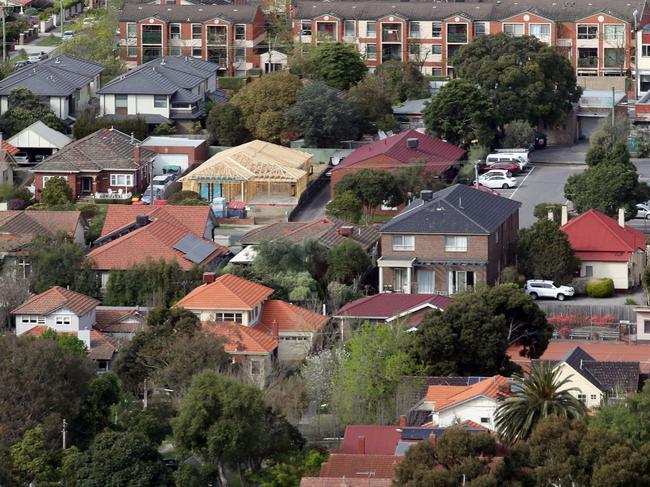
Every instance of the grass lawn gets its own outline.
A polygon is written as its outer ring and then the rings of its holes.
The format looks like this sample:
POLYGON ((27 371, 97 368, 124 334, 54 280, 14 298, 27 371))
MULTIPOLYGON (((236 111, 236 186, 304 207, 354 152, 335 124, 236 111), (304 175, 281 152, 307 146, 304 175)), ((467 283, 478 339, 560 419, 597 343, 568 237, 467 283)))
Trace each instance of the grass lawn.
POLYGON ((37 42, 37 45, 42 46, 57 46, 61 44, 62 43, 62 39, 53 35, 48 36, 42 39, 37 42))
POLYGON ((373 222, 376 223, 385 223, 390 221, 393 217, 388 215, 375 215, 373 218, 373 222))

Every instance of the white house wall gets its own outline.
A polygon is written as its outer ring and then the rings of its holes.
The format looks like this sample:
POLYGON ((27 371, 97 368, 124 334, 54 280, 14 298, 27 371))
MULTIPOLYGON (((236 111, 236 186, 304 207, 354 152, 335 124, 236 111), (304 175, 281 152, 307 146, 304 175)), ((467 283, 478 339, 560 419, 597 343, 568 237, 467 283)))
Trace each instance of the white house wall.
POLYGON ((495 430, 494 417, 497 405, 497 401, 486 397, 478 397, 474 399, 460 404, 445 410, 437 414, 434 414, 434 422, 436 422, 435 418, 437 415, 437 424, 442 427, 452 426, 460 421, 461 422, 468 420, 472 421, 492 430, 495 430), (487 423, 482 421, 482 417, 490 419, 487 423))
POLYGON ((279 361, 301 361, 305 359, 312 347, 314 334, 310 332, 279 332, 278 357, 279 361), (299 336, 302 339, 296 340, 299 336))
POLYGON ((556 367, 560 371, 558 375, 558 382, 568 378, 568 381, 563 389, 564 390, 575 388, 576 390, 569 391, 571 395, 578 398, 578 394, 582 394, 586 395, 586 406, 591 409, 600 406, 602 397, 602 391, 586 379, 565 362, 556 367))
POLYGON ((50 97, 49 102, 51 110, 61 119, 65 119, 68 118, 68 101, 67 97, 50 97))
POLYGON ((586 276, 586 267, 590 265, 593 269, 593 278, 611 278, 614 282, 615 289, 628 289, 629 285, 628 278, 628 262, 612 262, 590 261, 581 261, 581 276, 586 276))

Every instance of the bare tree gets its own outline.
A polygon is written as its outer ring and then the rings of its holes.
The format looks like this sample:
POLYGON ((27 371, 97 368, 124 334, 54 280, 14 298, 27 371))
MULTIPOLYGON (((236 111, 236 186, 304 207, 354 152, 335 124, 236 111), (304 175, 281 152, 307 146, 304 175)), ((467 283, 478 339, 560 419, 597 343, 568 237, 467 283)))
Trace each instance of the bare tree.
POLYGON ((4 270, 0 275, 0 329, 5 329, 12 328, 11 311, 29 298, 29 280, 25 278, 17 276, 12 270, 4 270))

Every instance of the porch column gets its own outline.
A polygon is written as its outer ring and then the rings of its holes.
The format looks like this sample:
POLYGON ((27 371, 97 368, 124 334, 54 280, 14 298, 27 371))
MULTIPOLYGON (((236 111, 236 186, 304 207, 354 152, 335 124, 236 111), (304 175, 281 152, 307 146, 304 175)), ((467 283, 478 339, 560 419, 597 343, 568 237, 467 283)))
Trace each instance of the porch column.
POLYGON ((379 293, 383 293, 383 267, 379 267, 379 293))
POLYGON ((405 291, 406 294, 411 294, 411 290, 412 282, 411 284, 412 272, 412 267, 408 266, 410 267, 407 267, 407 287, 405 291))
POLYGON ((240 182, 241 192, 241 201, 243 202, 245 201, 244 186, 244 181, 242 181, 240 182))

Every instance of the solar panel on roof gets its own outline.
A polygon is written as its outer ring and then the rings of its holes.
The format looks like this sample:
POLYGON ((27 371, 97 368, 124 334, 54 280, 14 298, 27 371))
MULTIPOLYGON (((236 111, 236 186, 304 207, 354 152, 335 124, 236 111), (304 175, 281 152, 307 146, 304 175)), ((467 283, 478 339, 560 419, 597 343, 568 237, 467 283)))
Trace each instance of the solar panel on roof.
POLYGON ((403 428, 400 438, 403 440, 423 440, 428 439, 431 434, 435 430, 428 428, 403 428))
POLYGON ((185 253, 189 252, 196 244, 197 237, 191 234, 188 234, 180 240, 175 244, 174 248, 179 251, 185 253))
POLYGON ((215 251, 215 247, 207 241, 202 241, 202 240, 188 252, 185 253, 185 257, 192 262, 197 264, 202 262, 211 254, 215 251))

